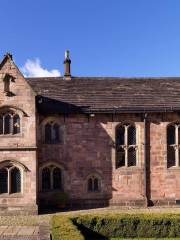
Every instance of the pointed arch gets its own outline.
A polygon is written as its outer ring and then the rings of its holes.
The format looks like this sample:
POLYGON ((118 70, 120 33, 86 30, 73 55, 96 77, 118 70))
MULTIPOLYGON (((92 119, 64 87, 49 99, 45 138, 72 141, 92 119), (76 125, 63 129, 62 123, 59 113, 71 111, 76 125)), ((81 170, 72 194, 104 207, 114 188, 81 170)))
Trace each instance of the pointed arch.
POLYGON ((90 174, 89 174, 86 181, 87 183, 87 192, 100 192, 101 190, 101 184, 102 180, 99 174, 95 173, 94 174, 92 173, 90 174))
POLYGON ((61 164, 54 162, 50 162, 46 163, 41 166, 40 167, 39 172, 40 180, 39 178, 40 186, 40 191, 56 191, 58 190, 63 191, 64 173, 64 168, 61 164))

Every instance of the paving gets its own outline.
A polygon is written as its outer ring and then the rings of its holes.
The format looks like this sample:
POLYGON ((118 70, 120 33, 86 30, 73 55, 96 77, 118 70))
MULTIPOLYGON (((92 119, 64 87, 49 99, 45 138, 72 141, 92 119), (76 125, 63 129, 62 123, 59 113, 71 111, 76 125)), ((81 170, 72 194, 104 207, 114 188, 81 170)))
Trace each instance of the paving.
POLYGON ((42 225, 38 226, 0 226, 0 240, 2 239, 3 240, 50 240, 50 230, 48 225, 42 225))

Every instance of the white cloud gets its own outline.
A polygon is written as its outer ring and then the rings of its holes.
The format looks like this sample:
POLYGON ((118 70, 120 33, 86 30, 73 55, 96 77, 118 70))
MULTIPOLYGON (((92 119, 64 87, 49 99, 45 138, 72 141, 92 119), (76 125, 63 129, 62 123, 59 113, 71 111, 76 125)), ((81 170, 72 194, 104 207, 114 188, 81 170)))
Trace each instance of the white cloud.
POLYGON ((42 67, 40 59, 37 58, 34 60, 27 59, 27 60, 24 65, 24 66, 20 68, 25 77, 56 77, 61 75, 60 71, 56 69, 48 70, 47 69, 42 67))

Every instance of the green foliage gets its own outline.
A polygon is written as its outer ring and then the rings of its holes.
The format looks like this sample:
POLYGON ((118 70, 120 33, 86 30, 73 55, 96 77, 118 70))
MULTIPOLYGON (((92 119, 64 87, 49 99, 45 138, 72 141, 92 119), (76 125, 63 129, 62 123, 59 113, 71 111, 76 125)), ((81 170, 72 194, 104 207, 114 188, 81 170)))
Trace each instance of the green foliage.
MULTIPOLYGON (((52 240, 68 240, 72 239, 79 240, 84 240, 90 234, 94 234, 98 237, 97 239, 129 239, 147 239, 145 238, 152 239, 176 239, 180 239, 180 220, 180 215, 160 214, 137 214, 139 215, 131 214, 99 215, 81 215, 76 217, 60 216, 54 216, 52 220, 52 240), (79 230, 85 235, 83 236, 79 230)), ((96 238, 88 238, 90 239, 94 239, 96 238)))
POLYGON ((87 229, 87 233, 90 230, 103 236, 109 238, 115 237, 130 238, 169 238, 173 238, 180 237, 180 215, 166 215, 158 214, 160 215, 155 214, 147 215, 148 214, 134 215, 123 214, 119 215, 101 215, 97 216, 91 215, 81 216, 74 218, 73 222, 78 225, 80 229, 87 229))
POLYGON ((84 240, 84 238, 81 234, 79 230, 77 228, 73 223, 71 219, 67 217, 63 216, 54 216, 52 219, 52 240, 68 240, 72 239, 77 240, 84 240))

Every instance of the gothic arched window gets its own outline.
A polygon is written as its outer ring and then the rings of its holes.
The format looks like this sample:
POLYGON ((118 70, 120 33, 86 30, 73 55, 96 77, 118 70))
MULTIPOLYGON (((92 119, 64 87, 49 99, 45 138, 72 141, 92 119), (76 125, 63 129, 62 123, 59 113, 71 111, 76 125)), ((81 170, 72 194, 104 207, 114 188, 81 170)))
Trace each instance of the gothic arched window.
POLYGON ((137 149, 136 140, 136 129, 133 125, 127 124, 123 124, 125 125, 121 125, 116 128, 116 168, 123 167, 137 166, 136 153, 137 149))
POLYGON ((52 120, 52 122, 48 122, 45 126, 45 143, 52 144, 61 143, 62 141, 62 132, 59 124, 58 123, 54 123, 52 120))
POLYGON ((87 188, 88 192, 99 192, 100 190, 100 181, 99 177, 98 177, 94 175, 93 175, 89 177, 87 181, 87 188))
POLYGON ((62 170, 58 167, 53 165, 49 165, 49 166, 43 168, 42 171, 42 175, 41 179, 42 183, 42 191, 49 191, 58 190, 62 190, 62 170))
POLYGON ((20 118, 18 114, 14 114, 13 112, 8 112, 10 113, 1 113, 0 116, 0 135, 15 134, 19 134, 20 132, 20 118))
POLYGON ((10 164, 0 169, 0 194, 6 193, 9 194, 20 193, 22 188, 21 176, 21 172, 19 168, 14 166, 10 164))

